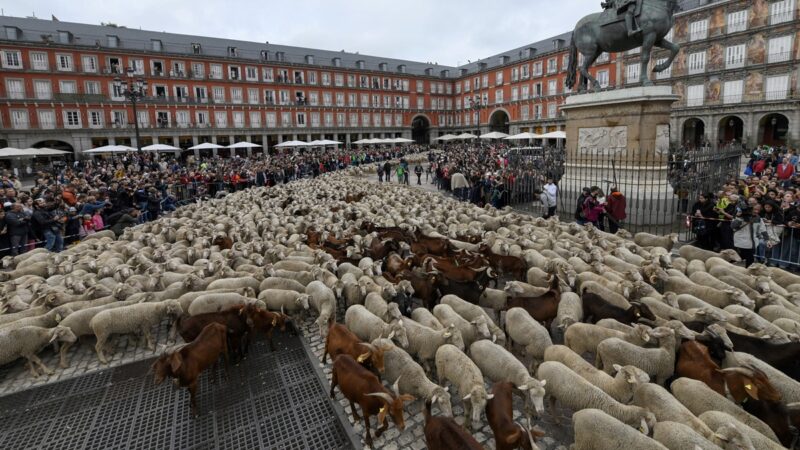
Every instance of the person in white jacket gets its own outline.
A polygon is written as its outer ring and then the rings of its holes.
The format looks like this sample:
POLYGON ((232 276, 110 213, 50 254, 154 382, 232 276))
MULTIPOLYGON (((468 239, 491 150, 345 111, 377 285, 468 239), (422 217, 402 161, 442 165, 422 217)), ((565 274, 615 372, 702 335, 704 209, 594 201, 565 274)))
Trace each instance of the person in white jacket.
POLYGON ((734 232, 734 246, 737 252, 745 263, 745 267, 749 267, 754 261, 754 254, 760 239, 766 239, 767 233, 767 228, 760 216, 754 215, 751 207, 747 206, 739 210, 735 219, 731 222, 731 226, 734 232))
POLYGON ((547 178, 546 183, 543 188, 543 192, 547 197, 547 203, 543 202, 548 207, 547 214, 543 217, 546 219, 550 217, 555 215, 557 204, 557 200, 558 186, 554 182, 552 178, 547 178))

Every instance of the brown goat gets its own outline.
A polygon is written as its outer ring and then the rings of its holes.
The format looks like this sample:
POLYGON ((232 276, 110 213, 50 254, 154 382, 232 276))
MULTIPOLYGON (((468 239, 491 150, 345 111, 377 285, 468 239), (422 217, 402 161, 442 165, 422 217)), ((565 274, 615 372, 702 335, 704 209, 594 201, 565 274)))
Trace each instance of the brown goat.
POLYGON ((340 355, 348 355, 367 368, 378 373, 384 373, 384 353, 385 349, 363 342, 344 325, 331 321, 326 339, 324 352, 322 358, 322 362, 326 364, 327 354, 333 359, 340 355))
POLYGON ((212 245, 214 245, 219 246, 220 250, 231 249, 232 249, 233 245, 233 241, 229 237, 219 236, 212 241, 212 245))
POLYGON ((756 367, 747 366, 723 369, 731 396, 745 411, 761 420, 771 428, 784 446, 790 447, 794 438, 790 425, 790 414, 780 394, 769 381, 767 375, 756 367))
POLYGON ((495 437, 496 450, 511 450, 521 448, 525 450, 538 450, 534 442, 534 437, 541 437, 545 433, 532 429, 528 429, 513 420, 513 413, 512 394, 515 387, 511 382, 495 382, 490 393, 494 396, 487 402, 486 409, 487 419, 495 437))
POLYGON ((715 361, 711 358, 707 347, 695 341, 685 341, 680 346, 677 359, 675 373, 677 377, 685 377, 697 380, 702 381, 713 390, 721 395, 725 396, 725 375, 715 361))
POLYGON ((243 357, 247 352, 249 345, 249 333, 251 329, 253 316, 257 308, 253 305, 241 305, 229 309, 225 311, 200 314, 193 316, 184 315, 178 319, 176 325, 178 332, 185 342, 191 342, 197 338, 209 323, 218 323, 224 325, 227 330, 230 351, 236 359, 243 357))
POLYGON ((425 406, 425 431, 426 444, 429 450, 480 450, 484 449, 471 434, 462 427, 451 417, 431 416, 431 400, 427 400, 425 406))
POLYGON ((251 317, 253 329, 258 330, 266 336, 271 351, 275 350, 274 344, 272 340, 272 335, 275 328, 279 328, 281 332, 285 332, 287 323, 291 320, 286 314, 266 311, 256 308, 251 317))
POLYGON ((380 427, 375 432, 377 438, 388 428, 387 414, 391 416, 393 421, 399 430, 403 431, 405 427, 403 412, 403 401, 414 401, 414 396, 397 394, 397 381, 394 386, 395 395, 386 389, 375 375, 363 367, 349 355, 338 355, 333 361, 330 397, 335 398, 334 389, 338 386, 344 397, 348 399, 354 420, 360 420, 354 404, 358 403, 364 416, 364 420, 366 432, 366 444, 372 448, 372 437, 370 427, 370 416, 378 414, 377 423, 380 427))
POLYGON ((204 370, 212 365, 219 359, 220 355, 224 355, 227 367, 228 363, 227 340, 227 331, 226 326, 218 323, 209 323, 193 341, 170 354, 163 354, 152 365, 155 374, 154 379, 155 386, 161 384, 167 376, 175 378, 179 386, 188 388, 190 395, 190 402, 193 415, 197 415, 196 395, 197 391, 197 379, 204 370))

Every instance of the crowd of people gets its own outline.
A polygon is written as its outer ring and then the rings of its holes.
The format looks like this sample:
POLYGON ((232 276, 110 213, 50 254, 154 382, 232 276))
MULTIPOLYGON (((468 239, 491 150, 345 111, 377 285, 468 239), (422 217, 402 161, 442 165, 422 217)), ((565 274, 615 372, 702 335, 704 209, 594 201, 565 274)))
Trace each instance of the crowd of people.
POLYGON ((800 261, 800 175, 797 171, 799 159, 796 151, 764 146, 760 146, 752 151, 742 178, 732 177, 716 192, 701 193, 692 205, 689 220, 698 246, 711 250, 736 249, 747 266, 756 261, 787 269, 794 269, 800 261))
POLYGON ((352 165, 370 164, 423 150, 417 146, 388 149, 344 149, 308 150, 250 157, 221 158, 217 157, 197 159, 191 156, 184 161, 160 157, 152 153, 131 153, 98 160, 78 160, 73 163, 38 172, 27 188, 14 173, 3 176, 0 182, 0 256, 20 254, 39 245, 57 253, 68 245, 98 231, 108 229, 119 235, 128 227, 157 218, 174 210, 182 203, 198 198, 219 196, 231 191, 254 186, 271 186, 304 177, 315 177, 322 173, 343 169, 352 165))

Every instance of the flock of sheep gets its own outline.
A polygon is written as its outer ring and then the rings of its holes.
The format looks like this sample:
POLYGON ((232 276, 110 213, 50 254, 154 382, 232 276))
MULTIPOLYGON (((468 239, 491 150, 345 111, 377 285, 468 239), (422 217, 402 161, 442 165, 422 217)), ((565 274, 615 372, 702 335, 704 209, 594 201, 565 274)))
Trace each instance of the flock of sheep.
MULTIPOLYGON (((466 429, 479 425, 493 395, 485 382, 510 382, 524 401, 524 414, 529 418, 550 414, 546 406, 558 402, 573 410, 575 449, 767 449, 793 445, 800 392, 796 369, 800 332, 800 276, 758 264, 744 270, 734 252, 712 253, 685 245, 673 256, 674 236, 608 234, 593 228, 528 217, 506 209, 481 208, 408 187, 367 182, 358 169, 266 189, 252 189, 181 208, 170 216, 126 230, 119 240, 103 231, 58 254, 37 250, 2 261, 0 296, 0 365, 24 358, 33 376, 54 372, 35 355, 58 341, 61 367, 67 367, 70 351, 82 336, 95 336, 99 361, 108 362, 112 335, 138 335, 155 351, 151 329, 168 318, 222 311, 244 304, 285 313, 298 319, 313 314, 319 333, 327 339, 338 308, 345 308, 344 325, 363 342, 367 350, 358 363, 380 362, 382 381, 394 387, 394 394, 432 403, 439 416, 452 416, 455 401, 464 405, 466 429), (364 230, 366 222, 384 229, 410 230, 446 242, 461 254, 501 254, 524 261, 526 271, 509 270, 498 280, 497 267, 483 268, 489 279, 474 296, 443 295, 440 282, 433 281, 436 306, 409 308, 411 296, 419 297, 411 282, 383 274, 388 259, 366 256, 378 234, 364 230), (338 258, 307 241, 312 229, 329 242, 351 242, 338 258), (768 362, 758 351, 760 344, 781 354, 768 362), (738 393, 737 376, 744 377, 742 396, 738 393), (702 353, 692 360, 691 350, 702 353)), ((420 277, 436 276, 436 266, 427 262, 410 270, 420 277)), ((527 425, 518 446, 535 449, 534 431, 527 425)), ((401 244, 398 253, 403 261, 410 260, 408 244, 401 244)))

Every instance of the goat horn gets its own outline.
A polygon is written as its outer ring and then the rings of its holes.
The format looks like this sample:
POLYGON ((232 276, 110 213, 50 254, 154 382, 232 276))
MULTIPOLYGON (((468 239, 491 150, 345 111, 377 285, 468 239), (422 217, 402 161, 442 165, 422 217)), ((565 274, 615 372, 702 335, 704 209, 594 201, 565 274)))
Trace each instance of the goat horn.
POLYGON ((396 396, 400 397, 399 386, 399 381, 402 376, 399 376, 396 380, 394 384, 393 382, 392 388, 396 396))
POLYGON ((382 392, 378 392, 380 393, 370 393, 365 395, 370 396, 378 397, 384 400, 389 404, 391 404, 394 400, 390 395, 382 392))
POLYGON ((749 377, 753 377, 755 376, 755 372, 750 369, 743 367, 734 367, 730 368, 727 368, 719 370, 724 373, 738 373, 749 377))

